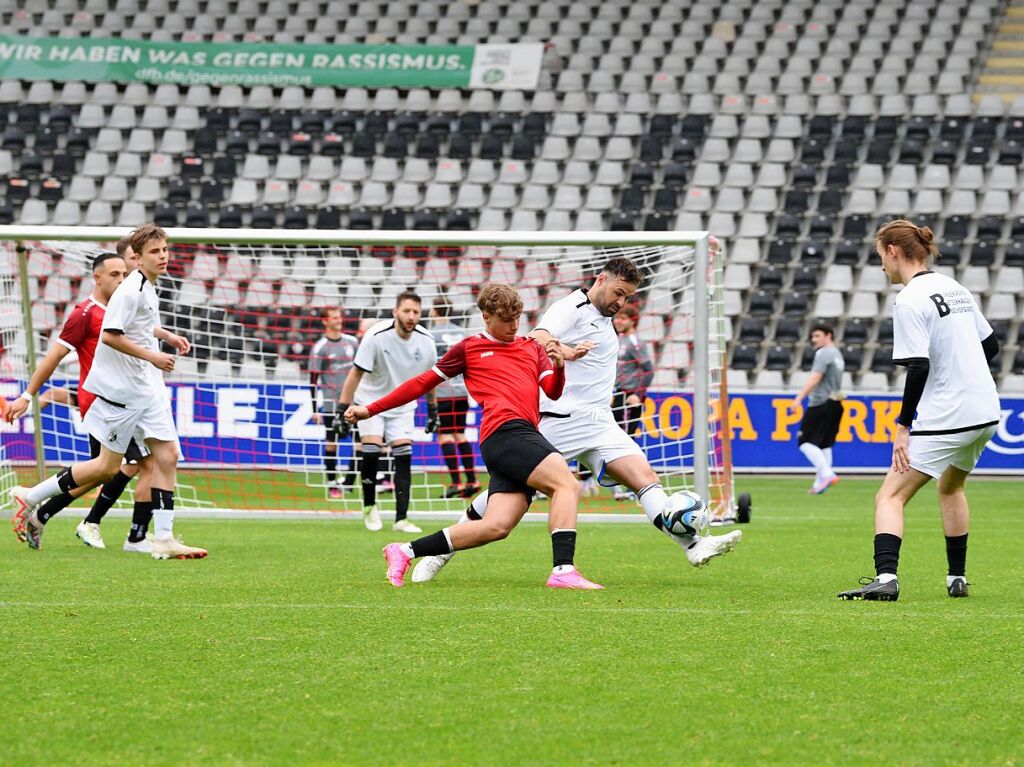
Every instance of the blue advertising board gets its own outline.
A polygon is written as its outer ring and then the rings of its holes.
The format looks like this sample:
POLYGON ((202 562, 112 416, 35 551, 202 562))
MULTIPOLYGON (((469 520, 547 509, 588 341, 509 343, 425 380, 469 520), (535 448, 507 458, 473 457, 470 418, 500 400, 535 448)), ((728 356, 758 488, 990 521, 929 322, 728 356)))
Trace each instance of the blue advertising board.
MULTIPOLYGON (((313 467, 321 462, 324 427, 314 421, 308 385, 234 381, 230 383, 171 383, 172 406, 187 465, 205 466, 313 467)), ((731 394, 728 417, 735 469, 806 469, 807 463, 797 448, 795 436, 801 413, 788 410, 793 394, 756 392, 731 394)), ((891 440, 900 406, 899 396, 869 395, 848 397, 834 453, 835 466, 850 469, 885 469, 891 460, 891 440)), ((693 410, 690 395, 652 391, 645 402, 639 439, 656 468, 672 469, 690 463, 685 456, 692 453, 693 410)), ((1000 428, 979 462, 979 469, 1024 473, 1024 398, 1003 398, 1000 428)), ((47 460, 65 463, 88 455, 88 445, 78 415, 61 406, 53 406, 42 412, 47 460)), ((3 428, 2 437, 8 461, 34 461, 31 417, 3 428)), ((439 466, 443 462, 435 438, 418 431, 414 460, 420 464, 439 466)), ((474 439, 480 412, 475 407, 470 414, 468 436, 474 439)), ((425 409, 421 401, 417 424, 425 423, 425 409)), ((21 390, 17 382, 11 382, 13 393, 21 390)), ((347 448, 342 446, 341 457, 346 457, 347 448)))

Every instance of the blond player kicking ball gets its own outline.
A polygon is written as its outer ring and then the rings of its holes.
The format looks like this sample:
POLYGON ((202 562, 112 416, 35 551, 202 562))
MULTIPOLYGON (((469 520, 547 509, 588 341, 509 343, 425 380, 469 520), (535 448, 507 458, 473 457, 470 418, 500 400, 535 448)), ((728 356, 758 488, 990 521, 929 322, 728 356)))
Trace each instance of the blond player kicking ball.
POLYGON ((980 312, 970 291, 949 277, 932 272, 928 267, 937 252, 930 227, 918 227, 906 220, 894 220, 882 226, 876 234, 876 249, 889 282, 905 286, 896 296, 893 313, 894 362, 907 368, 902 405, 895 433, 891 467, 876 496, 874 549, 875 579, 864 579, 862 587, 839 593, 839 600, 897 601, 900 593, 897 571, 904 530, 904 507, 929 480, 936 479, 948 566, 946 585, 948 596, 958 598, 969 596, 965 569, 970 511, 963 485, 996 430, 1000 419, 1000 401, 987 363, 999 353, 999 345, 991 326, 980 312))
POLYGON ((517 336, 523 304, 516 290, 505 284, 484 284, 476 301, 484 320, 485 332, 456 342, 431 370, 412 378, 387 395, 365 406, 350 407, 344 415, 351 424, 411 402, 452 377, 461 375, 470 394, 483 408, 480 436, 480 451, 491 477, 487 518, 459 524, 407 543, 392 543, 384 548, 389 583, 403 587, 405 574, 414 558, 440 555, 480 546, 505 538, 527 511, 536 489, 551 497, 550 522, 554 567, 546 585, 551 588, 599 589, 603 587, 584 578, 574 567, 576 537, 575 522, 580 487, 563 457, 539 432, 539 387, 554 401, 561 396, 564 383, 564 360, 559 342, 552 341, 543 346, 534 340, 517 336))
POLYGON ((203 558, 208 554, 204 549, 187 546, 173 536, 174 496, 177 463, 180 451, 169 402, 159 371, 173 371, 176 356, 159 351, 158 340, 164 341, 184 355, 190 351, 190 341, 159 326, 159 304, 155 288, 156 280, 167 271, 169 256, 165 231, 153 224, 143 225, 130 234, 131 246, 136 255, 138 268, 127 276, 112 295, 102 322, 101 340, 84 387, 97 396, 83 423, 87 430, 100 444, 99 456, 89 461, 76 464, 30 488, 16 487, 11 492, 16 515, 24 516, 29 545, 38 549, 43 529, 34 507, 53 497, 84 485, 105 481, 117 472, 133 438, 145 444, 154 463, 152 486, 153 516, 155 531, 152 547, 153 559, 203 558))

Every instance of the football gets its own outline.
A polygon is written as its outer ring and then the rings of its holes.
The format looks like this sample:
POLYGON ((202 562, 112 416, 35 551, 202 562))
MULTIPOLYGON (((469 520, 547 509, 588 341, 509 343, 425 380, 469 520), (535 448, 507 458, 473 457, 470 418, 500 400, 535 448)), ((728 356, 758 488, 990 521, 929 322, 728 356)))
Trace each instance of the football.
POLYGON ((709 516, 707 507, 700 495, 691 491, 680 491, 670 495, 666 508, 662 513, 665 529, 674 535, 691 536, 698 535, 709 523, 709 516))

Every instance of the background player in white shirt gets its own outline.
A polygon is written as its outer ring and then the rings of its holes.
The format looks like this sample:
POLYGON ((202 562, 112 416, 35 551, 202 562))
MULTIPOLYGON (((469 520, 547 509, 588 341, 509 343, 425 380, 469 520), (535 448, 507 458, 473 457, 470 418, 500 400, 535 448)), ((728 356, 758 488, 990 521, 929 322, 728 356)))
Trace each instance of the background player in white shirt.
MULTIPOLYGON (((421 298, 408 289, 397 296, 392 319, 379 322, 364 335, 343 388, 339 413, 344 413, 351 404, 366 405, 388 394, 402 383, 430 369, 437 360, 434 338, 418 324, 422 311, 421 298)), ((415 401, 363 421, 358 428, 362 454, 360 467, 362 483, 364 523, 369 530, 381 530, 382 525, 376 505, 376 477, 382 445, 389 442, 394 462, 396 517, 393 529, 402 532, 417 533, 422 531, 406 518, 410 499, 412 447, 416 403, 415 401)), ((437 424, 436 396, 431 392, 426 395, 429 415, 426 432, 435 431, 437 424)), ((347 436, 347 423, 340 436, 347 436)))
POLYGON ((894 299, 894 362, 907 367, 905 387, 894 439, 892 465, 876 497, 874 552, 876 578, 862 587, 838 594, 840 599, 896 601, 899 595, 897 570, 904 528, 904 506, 931 479, 936 479, 949 568, 946 583, 949 597, 966 597, 969 591, 965 573, 969 510, 963 484, 997 428, 1000 416, 999 397, 987 363, 999 353, 998 341, 969 291, 951 278, 929 271, 927 266, 937 253, 932 230, 901 219, 884 224, 876 233, 876 249, 889 282, 905 286, 894 299))
MULTIPOLYGON (((606 474, 634 491, 650 522, 683 547, 692 566, 702 566, 713 558, 731 551, 742 537, 741 531, 733 531, 725 535, 684 537, 669 534, 661 516, 669 498, 640 447, 619 425, 612 411, 612 401, 618 365, 619 341, 612 319, 634 294, 645 278, 642 272, 627 258, 615 257, 604 265, 588 290, 579 289, 555 302, 544 314, 530 336, 543 345, 554 338, 561 342, 566 363, 566 383, 561 398, 554 402, 541 393, 539 432, 569 461, 576 460, 588 466, 599 479, 606 474)), ((413 581, 431 580, 452 555, 424 558, 413 572, 413 581)), ((487 496, 486 491, 475 498, 462 519, 474 519, 484 516, 487 496)))
MULTIPOLYGON (((138 269, 130 273, 112 295, 103 320, 101 341, 84 387, 97 396, 84 421, 85 428, 101 445, 99 457, 69 467, 32 488, 14 488, 11 495, 17 509, 26 510, 62 492, 69 492, 76 487, 107 480, 117 472, 131 440, 144 441, 150 453, 144 460, 153 461, 152 497, 155 526, 152 555, 156 559, 206 557, 206 550, 186 546, 173 536, 173 498, 179 449, 168 394, 158 371, 173 371, 176 355, 160 352, 157 339, 167 342, 183 355, 191 349, 188 340, 159 326, 159 303, 154 286, 159 276, 166 273, 169 257, 165 231, 153 224, 145 224, 130 234, 130 244, 138 260, 138 269)), ((27 514, 26 527, 30 539, 39 537, 42 531, 33 511, 27 514)))

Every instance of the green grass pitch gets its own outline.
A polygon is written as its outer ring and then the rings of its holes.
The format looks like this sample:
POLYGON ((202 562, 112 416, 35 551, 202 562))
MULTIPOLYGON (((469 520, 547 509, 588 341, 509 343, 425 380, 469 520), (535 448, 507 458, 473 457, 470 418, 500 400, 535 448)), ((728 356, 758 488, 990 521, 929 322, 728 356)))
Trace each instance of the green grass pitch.
POLYGON ((504 542, 458 556, 436 583, 395 589, 386 584, 380 549, 392 534, 372 534, 351 521, 180 520, 177 532, 212 551, 205 561, 159 562, 118 551, 127 520, 105 522, 108 551, 89 551, 73 537, 73 518, 57 518, 47 527, 43 552, 28 551, 5 529, 0 540, 0 632, 5 670, 0 680, 5 726, 0 748, 1 765, 350 765, 589 764, 644 765, 1023 765, 1024 605, 1020 483, 978 480, 969 484, 973 521, 969 555, 970 599, 950 600, 944 592, 945 558, 933 487, 927 487, 909 509, 899 603, 839 603, 834 595, 871 571, 872 499, 879 480, 845 480, 820 498, 805 495, 807 479, 738 479, 754 495, 754 517, 738 550, 700 570, 690 569, 678 548, 644 525, 583 524, 577 553, 582 572, 606 585, 603 592, 551 592, 542 587, 551 562, 546 527, 527 523, 504 542))

